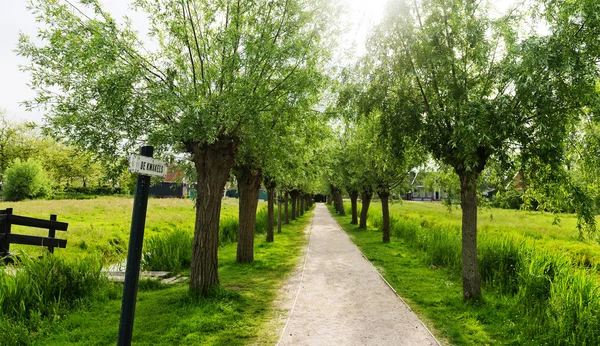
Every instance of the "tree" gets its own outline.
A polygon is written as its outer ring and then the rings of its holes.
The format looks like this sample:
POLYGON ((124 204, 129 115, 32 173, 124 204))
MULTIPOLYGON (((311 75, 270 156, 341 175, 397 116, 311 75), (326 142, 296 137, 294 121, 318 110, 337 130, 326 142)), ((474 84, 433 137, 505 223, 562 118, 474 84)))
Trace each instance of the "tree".
POLYGON ((485 4, 477 1, 437 0, 417 2, 395 1, 389 4, 385 18, 372 37, 371 53, 379 60, 372 79, 384 95, 384 104, 390 111, 381 113, 390 117, 389 124, 398 124, 403 130, 398 133, 414 133, 434 158, 452 167, 459 178, 462 213, 462 264, 463 296, 465 300, 480 298, 481 291, 477 257, 477 181, 491 156, 502 159, 517 146, 528 162, 539 162, 538 167, 550 168, 559 166, 563 156, 562 145, 571 125, 578 117, 589 99, 593 97, 597 68, 590 55, 581 55, 585 45, 567 41, 567 36, 529 34, 526 38, 519 37, 519 18, 515 11, 495 21, 488 17, 485 4))
POLYGON ((26 160, 37 152, 38 147, 38 140, 37 140, 33 130, 34 125, 27 123, 18 123, 12 122, 6 119, 4 110, 0 109, 0 181, 3 181, 3 175, 6 169, 17 159, 26 160))
POLYGON ((218 231, 222 192, 240 146, 251 133, 266 133, 278 117, 277 111, 295 99, 310 95, 318 89, 324 55, 327 51, 322 39, 330 19, 329 4, 324 0, 251 1, 215 1, 137 0, 134 5, 148 14, 151 26, 151 37, 159 46, 155 52, 146 52, 129 22, 120 25, 94 0, 82 2, 94 10, 94 18, 84 18, 67 5, 48 0, 35 0, 30 8, 45 28, 39 30, 40 46, 24 35, 20 39, 18 51, 32 62, 24 68, 30 72, 37 97, 27 105, 31 107, 40 105, 46 108, 51 128, 56 134, 95 152, 104 153, 120 153, 142 143, 154 144, 159 151, 170 150, 187 153, 196 166, 197 178, 196 218, 190 281, 190 291, 205 295, 218 283, 218 231))
POLYGON ((17 158, 10 167, 5 171, 4 194, 4 198, 8 201, 20 201, 26 199, 45 197, 51 190, 51 184, 42 166, 38 161, 31 159, 23 162, 17 158))

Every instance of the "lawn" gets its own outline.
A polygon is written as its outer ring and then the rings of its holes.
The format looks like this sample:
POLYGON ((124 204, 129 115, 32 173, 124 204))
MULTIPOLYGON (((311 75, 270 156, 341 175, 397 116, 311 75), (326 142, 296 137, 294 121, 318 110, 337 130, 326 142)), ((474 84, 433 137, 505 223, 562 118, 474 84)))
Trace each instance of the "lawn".
MULTIPOLYGON (((309 212, 289 225, 284 225, 282 233, 276 234, 274 243, 266 243, 264 234, 258 234, 255 243, 255 262, 251 264, 239 264, 235 262, 236 243, 220 246, 219 257, 219 271, 221 290, 210 298, 196 300, 189 297, 187 282, 170 286, 149 282, 141 282, 138 294, 133 339, 134 345, 226 345, 273 344, 277 342, 282 324, 277 322, 283 312, 274 302, 283 283, 298 262, 300 253, 307 240, 304 231, 313 213, 309 212)), ((15 213, 28 216, 45 217, 51 213, 59 214, 59 220, 69 222, 67 249, 57 249, 56 253, 66 257, 82 257, 89 252, 99 254, 110 239, 120 238, 126 245, 132 201, 127 198, 104 197, 95 200, 71 201, 30 201, 19 203, 0 203, 0 208, 13 207, 15 213), (86 242, 86 250, 77 245, 86 242)), ((83 300, 76 309, 54 315, 42 323, 37 323, 26 339, 26 344, 39 345, 105 345, 114 344, 117 338, 121 304, 122 284, 111 284, 93 299, 83 300)), ((151 199, 148 207, 147 237, 178 229, 192 231, 194 211, 191 201, 177 200, 151 199)), ((223 206, 222 218, 237 218, 237 200, 225 198, 223 206)))

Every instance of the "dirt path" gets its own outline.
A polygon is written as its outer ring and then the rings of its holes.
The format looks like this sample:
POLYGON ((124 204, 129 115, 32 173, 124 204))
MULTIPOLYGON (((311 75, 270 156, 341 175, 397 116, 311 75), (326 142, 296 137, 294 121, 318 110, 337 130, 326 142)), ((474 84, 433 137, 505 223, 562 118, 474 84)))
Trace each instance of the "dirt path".
POLYGON ((290 279, 297 283, 289 318, 284 328, 278 345, 438 345, 438 343, 416 316, 380 277, 376 269, 363 257, 361 253, 330 215, 324 204, 318 204, 315 210, 307 256, 300 274, 300 281, 297 277, 290 279))

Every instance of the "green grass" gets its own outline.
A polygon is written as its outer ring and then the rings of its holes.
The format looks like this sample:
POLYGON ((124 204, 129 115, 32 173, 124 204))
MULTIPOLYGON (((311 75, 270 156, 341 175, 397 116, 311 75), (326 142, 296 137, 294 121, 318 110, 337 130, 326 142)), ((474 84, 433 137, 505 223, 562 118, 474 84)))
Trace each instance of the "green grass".
MULTIPOLYGON (((13 213, 19 215, 40 218, 49 219, 50 214, 56 214, 59 221, 67 222, 69 226, 67 233, 57 231, 57 237, 67 239, 68 243, 66 249, 55 249, 55 255, 69 258, 86 256, 90 254, 99 254, 106 263, 115 263, 125 258, 128 244, 133 204, 133 197, 100 197, 92 200, 32 200, 20 202, 0 202, 0 209, 13 208, 13 213)), ((149 198, 144 238, 148 239, 158 234, 171 232, 175 230, 193 230, 195 217, 195 209, 192 201, 188 199, 161 199, 149 198)), ((233 229, 237 234, 237 216, 238 210, 237 199, 229 198, 224 198, 222 203, 221 220, 226 220, 223 224, 229 226, 226 242, 231 242, 231 233, 233 229)), ((39 255, 43 251, 40 247, 20 245, 11 245, 11 253, 17 253, 21 250, 31 255, 39 255)), ((39 230, 14 225, 13 233, 47 236, 47 231, 39 230)), ((260 202, 259 210, 266 208, 266 203, 260 202)))
MULTIPOLYGON (((297 263, 301 249, 306 243, 304 232, 312 213, 307 213, 296 221, 284 226, 281 234, 275 234, 275 242, 267 243, 263 234, 258 234, 255 243, 255 262, 251 264, 239 264, 235 262, 236 243, 221 246, 219 254, 219 274, 222 289, 211 298, 196 300, 189 297, 187 282, 170 286, 154 283, 141 282, 138 294, 133 339, 134 345, 221 345, 275 344, 279 336, 280 328, 277 317, 281 313, 274 302, 283 283, 297 263)), ((29 333, 24 340, 26 344, 39 345, 113 345, 117 338, 121 304, 122 285, 112 284, 101 294, 94 299, 83 301, 72 310, 62 310, 37 324, 35 330, 28 330, 26 325, 1 323, 0 340, 7 340, 8 333, 29 333)), ((84 252, 81 248, 67 251, 75 238, 75 242, 85 240, 93 253, 107 238, 100 235, 86 235, 84 231, 86 215, 110 234, 108 239, 116 234, 126 221, 119 221, 120 225, 111 225, 111 217, 104 214, 112 214, 112 218, 124 217, 132 212, 130 200, 108 197, 89 201, 50 201, 45 203, 66 202, 49 211, 43 208, 50 206, 41 201, 31 201, 16 205, 11 204, 17 214, 32 216, 42 216, 47 213, 57 213, 60 219, 71 223, 68 235, 69 243, 67 249, 58 249, 62 257, 82 258, 84 252), (78 205, 86 202, 96 203, 96 205, 78 205)), ((147 229, 155 226, 146 235, 170 234, 171 229, 188 226, 193 222, 193 210, 189 201, 175 200, 149 200, 147 229)), ((236 200, 225 199, 222 216, 226 218, 233 218, 237 210, 236 200)), ((7 204, 1 204, 0 208, 6 208, 7 204)))
MULTIPOLYGON (((475 303, 463 303, 462 298, 462 286, 460 276, 460 232, 445 217, 440 223, 432 215, 439 217, 439 207, 434 204, 413 206, 421 213, 419 218, 400 215, 403 210, 395 206, 392 215, 392 242, 386 245, 381 243, 381 211, 376 205, 370 212, 368 231, 362 231, 349 224, 350 217, 338 217, 338 221, 370 260, 375 264, 390 283, 409 303, 419 315, 429 321, 438 337, 459 345, 509 344, 528 345, 597 345, 600 341, 600 292, 595 267, 587 268, 561 252, 553 252, 542 245, 545 235, 541 232, 527 229, 533 224, 524 224, 522 232, 538 232, 539 237, 532 239, 520 237, 518 232, 495 233, 483 232, 479 239, 479 259, 483 285, 483 300, 475 303), (426 208, 432 208, 432 214, 428 216, 426 208)), ((539 222, 548 215, 529 215, 539 222)))
MULTIPOLYGON (((577 217, 573 214, 561 214, 557 216, 549 213, 491 208, 481 208, 478 213, 478 228, 479 234, 495 238, 509 237, 518 242, 526 240, 531 242, 535 247, 542 248, 552 252, 560 252, 572 258, 574 262, 600 263, 600 247, 597 241, 591 240, 581 241, 577 238, 579 234, 576 227, 577 217)), ((424 227, 431 228, 441 228, 460 232, 462 214, 459 207, 455 205, 449 213, 448 208, 440 203, 407 201, 391 203, 390 208, 390 214, 398 219, 415 222, 424 227)), ((380 204, 377 200, 371 204, 374 211, 380 210, 380 204)), ((597 222, 600 226, 600 217, 597 222)))

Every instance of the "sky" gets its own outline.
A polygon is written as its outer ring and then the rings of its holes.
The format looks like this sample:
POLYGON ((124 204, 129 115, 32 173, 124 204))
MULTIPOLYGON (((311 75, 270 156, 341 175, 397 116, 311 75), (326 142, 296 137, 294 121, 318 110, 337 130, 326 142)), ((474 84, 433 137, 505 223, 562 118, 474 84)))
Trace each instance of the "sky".
MULTIPOLYGON (((33 121, 41 124, 44 116, 40 111, 26 111, 21 102, 32 99, 35 94, 28 85, 29 81, 29 75, 19 70, 19 66, 27 63, 26 59, 17 55, 15 51, 20 31, 35 38, 37 31, 37 24, 33 16, 26 8, 28 1, 24 0, 0 0, 0 109, 4 110, 8 119, 18 121, 33 121)), ((382 16, 384 7, 387 0, 340 0, 345 8, 344 18, 350 24, 348 29, 342 38, 344 49, 353 49, 358 52, 364 51, 364 42, 370 28, 379 22, 382 16)), ((116 18, 120 18, 125 15, 129 17, 140 34, 144 36, 148 29, 148 24, 144 14, 136 13, 129 9, 128 0, 102 0, 105 9, 116 18)), ((504 11, 515 0, 494 0, 494 5, 498 11, 504 11)), ((72 2, 77 4, 77 0, 72 2)))

